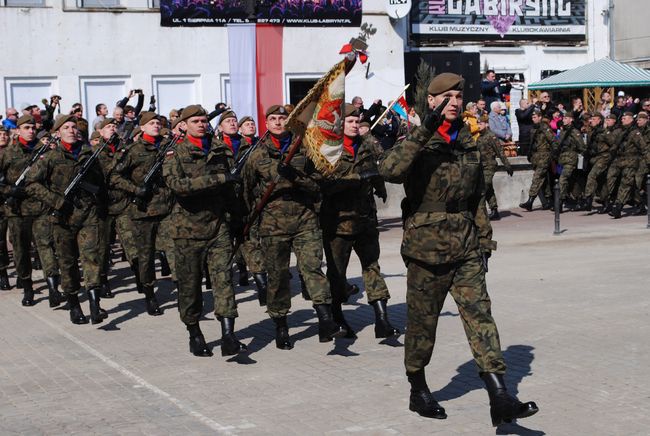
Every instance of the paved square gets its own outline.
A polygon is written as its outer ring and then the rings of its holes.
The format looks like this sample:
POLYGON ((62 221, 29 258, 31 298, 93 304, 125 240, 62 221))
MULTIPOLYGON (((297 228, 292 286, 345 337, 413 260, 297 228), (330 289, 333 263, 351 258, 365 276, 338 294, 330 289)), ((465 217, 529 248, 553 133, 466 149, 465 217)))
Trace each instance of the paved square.
MULTIPOLYGON (((189 355, 186 332, 180 321, 168 278, 161 280, 158 293, 166 314, 151 318, 127 277, 126 263, 117 263, 112 281, 117 297, 102 301, 110 316, 102 325, 72 326, 65 311, 48 308, 44 283, 38 280, 37 306, 23 309, 19 290, 0 291, 0 434, 247 434, 345 434, 376 435, 399 434, 650 435, 650 379, 647 368, 650 357, 650 234, 644 217, 613 220, 604 216, 575 213, 562 215, 564 234, 553 237, 553 216, 550 212, 512 212, 493 225, 500 248, 491 259, 488 284, 509 370, 505 381, 522 400, 535 400, 541 409, 537 416, 495 429, 491 427, 487 395, 477 374, 452 298, 446 300, 433 359, 428 369, 428 382, 450 417, 444 421, 424 419, 408 411, 408 384, 404 375, 402 339, 381 343, 373 337, 373 311, 362 296, 343 308, 350 323, 359 333, 356 341, 342 339, 332 343, 318 343, 316 319, 309 303, 300 298, 296 273, 292 284, 295 296, 289 322, 295 347, 292 351, 276 350, 273 339, 274 329, 251 288, 238 288, 239 316, 236 325, 239 337, 249 345, 250 355, 227 360, 219 355, 220 328, 210 310, 212 297, 206 292, 208 312, 201 327, 216 352, 213 358, 199 358, 189 355)), ((394 219, 383 223, 381 265, 393 297, 389 303, 391 321, 403 331, 405 322, 405 269, 399 255, 401 227, 394 219)), ((349 272, 350 281, 361 285, 359 265, 355 258, 349 272)))

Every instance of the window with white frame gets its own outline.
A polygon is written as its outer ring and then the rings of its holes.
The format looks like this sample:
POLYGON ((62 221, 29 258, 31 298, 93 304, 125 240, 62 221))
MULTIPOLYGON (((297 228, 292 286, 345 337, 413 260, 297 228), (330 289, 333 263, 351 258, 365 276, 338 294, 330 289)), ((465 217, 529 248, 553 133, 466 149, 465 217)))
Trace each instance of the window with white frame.
POLYGON ((117 102, 128 95, 128 85, 130 78, 127 76, 87 76, 85 77, 80 77, 81 101, 84 106, 84 114, 91 123, 95 117, 95 106, 99 104, 104 104, 108 107, 110 116, 117 102))
POLYGON ((56 91, 54 87, 55 81, 55 77, 46 77, 24 78, 16 77, 18 78, 5 78, 5 85, 6 107, 13 107, 19 110, 31 105, 37 105, 41 106, 41 100, 50 98, 56 91))
POLYGON ((157 101, 158 112, 162 115, 167 116, 171 109, 180 109, 192 104, 196 104, 199 100, 199 75, 193 76, 152 76, 152 83, 153 92, 156 97, 157 101))
POLYGON ((45 0, 0 0, 0 6, 21 7, 45 7, 45 0))

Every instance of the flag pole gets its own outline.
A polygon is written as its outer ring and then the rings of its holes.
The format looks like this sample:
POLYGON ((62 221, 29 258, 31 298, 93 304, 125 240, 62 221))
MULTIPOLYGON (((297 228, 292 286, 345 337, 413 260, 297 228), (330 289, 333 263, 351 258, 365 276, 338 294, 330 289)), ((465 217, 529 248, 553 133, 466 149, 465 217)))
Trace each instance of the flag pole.
POLYGON ((406 90, 410 87, 410 83, 408 83, 403 89, 399 95, 393 100, 392 101, 393 103, 389 106, 386 109, 377 119, 373 124, 370 129, 371 130, 375 128, 377 124, 381 121, 388 112, 392 106, 396 102, 405 94, 406 90))

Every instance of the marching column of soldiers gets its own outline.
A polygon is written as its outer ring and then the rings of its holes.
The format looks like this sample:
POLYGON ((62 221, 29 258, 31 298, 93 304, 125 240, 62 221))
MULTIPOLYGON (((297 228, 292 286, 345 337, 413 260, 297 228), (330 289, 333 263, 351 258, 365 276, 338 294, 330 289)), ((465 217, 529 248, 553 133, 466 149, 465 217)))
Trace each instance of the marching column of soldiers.
MULTIPOLYGON (((247 347, 236 337, 235 320, 239 316, 232 276, 233 262, 250 266, 261 304, 275 325, 275 346, 282 351, 293 349, 287 316, 291 310, 290 257, 292 251, 318 320, 318 341, 357 337, 347 320, 342 306, 357 289, 347 283, 346 272, 353 249, 359 258, 368 302, 375 314, 375 338, 390 338, 401 334, 388 320, 390 292, 381 274, 379 263, 380 248, 375 196, 386 202, 385 181, 404 184, 406 195, 403 204, 404 235, 401 252, 407 269, 407 327, 405 337, 405 368, 411 387, 409 409, 423 416, 442 420, 448 416, 428 389, 425 370, 433 355, 438 317, 449 292, 458 306, 469 345, 489 395, 493 426, 538 412, 535 402, 522 403, 507 392, 503 377, 506 370, 485 281, 489 257, 496 248, 485 201, 496 207, 492 185, 499 147, 487 133, 476 143, 460 118, 464 78, 448 72, 434 77, 428 88, 429 112, 421 125, 385 152, 365 127, 360 135, 362 113, 350 103, 343 108, 343 151, 334 176, 323 176, 301 148, 292 147, 296 138, 284 127, 289 114, 283 105, 270 106, 265 113, 266 135, 257 139, 252 117, 239 118, 230 109, 220 112, 217 132, 211 133, 210 115, 199 104, 183 108, 168 127, 154 111, 142 112, 125 135, 115 119, 103 119, 88 141, 75 115, 59 115, 39 140, 36 135, 36 120, 28 114, 18 120, 18 138, 7 146, 6 132, 0 131, 0 192, 6 201, 1 229, 9 232, 25 307, 34 304, 30 250, 34 239, 49 291, 50 307, 65 302, 72 324, 89 323, 79 300, 83 280, 92 325, 107 320, 106 299, 114 298, 109 283, 113 239, 116 232, 149 316, 163 314, 156 296, 155 258, 168 261, 176 287, 180 318, 189 334, 189 351, 196 356, 212 356, 200 326, 204 307, 202 284, 209 279, 214 298, 214 313, 221 325, 221 354, 225 357, 247 352, 247 347), (321 269, 325 252, 327 274, 321 269)), ((6 271, 9 261, 5 244, 0 249, 0 288, 10 288, 6 271)), ((625 202, 632 192, 622 183, 616 200, 625 202)), ((636 172, 623 171, 624 179, 635 181, 636 172)), ((625 144, 638 144, 635 130, 625 144)), ((629 155, 622 151, 621 169, 629 155)), ((239 265, 240 281, 247 267, 239 265)), ((482 132, 486 132, 486 120, 481 120, 482 132)))

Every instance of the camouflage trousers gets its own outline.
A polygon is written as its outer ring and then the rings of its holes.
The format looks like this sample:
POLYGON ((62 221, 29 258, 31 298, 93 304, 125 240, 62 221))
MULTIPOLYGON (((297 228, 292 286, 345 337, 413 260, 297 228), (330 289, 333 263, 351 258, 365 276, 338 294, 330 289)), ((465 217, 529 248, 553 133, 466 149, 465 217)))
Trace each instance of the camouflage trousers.
POLYGON ((566 200, 568 191, 571 184, 573 182, 572 177, 576 169, 576 164, 572 162, 562 166, 562 171, 559 179, 560 195, 560 200, 566 200))
POLYGON ((141 281, 144 286, 154 286, 156 277, 155 269, 156 238, 159 231, 162 217, 153 217, 151 218, 136 220, 132 220, 132 223, 138 236, 138 254, 139 276, 141 281))
POLYGON ((155 242, 156 251, 164 251, 166 255, 172 274, 172 281, 176 281, 175 253, 174 246, 174 242, 170 235, 171 235, 170 227, 174 225, 170 214, 162 218, 155 242))
POLYGON ((97 288, 100 284, 101 265, 100 261, 101 257, 100 250, 101 228, 104 224, 100 221, 80 227, 64 225, 57 223, 53 224, 53 231, 54 241, 61 271, 61 287, 66 295, 76 294, 81 288, 81 282, 79 266, 79 258, 84 272, 85 289, 97 288))
POLYGON ((228 263, 231 254, 232 248, 229 232, 226 226, 222 225, 217 235, 210 240, 174 239, 176 272, 178 283, 178 302, 181 320, 187 325, 193 325, 198 323, 203 311, 202 280, 203 265, 207 260, 208 272, 211 280, 214 299, 214 311, 216 318, 234 318, 238 316, 237 308, 234 291, 230 278, 230 267, 228 263))
POLYGON ((380 267, 378 262, 380 253, 379 233, 375 227, 370 227, 365 231, 356 235, 338 235, 334 233, 324 232, 323 243, 327 264, 327 278, 329 282, 333 303, 342 303, 347 301, 346 292, 346 273, 351 253, 353 249, 359 258, 361 264, 363 281, 369 303, 379 300, 390 298, 389 290, 380 272, 380 267))
POLYGON ((7 243, 8 231, 8 218, 3 215, 0 215, 0 270, 6 270, 9 266, 10 261, 9 256, 7 243))
POLYGON ((632 198, 636 175, 638 170, 638 166, 636 162, 618 161, 614 161, 607 172, 607 187, 609 198, 620 204, 624 205, 628 200, 632 198))
POLYGON ((52 231, 52 225, 47 214, 37 217, 9 217, 8 222, 11 244, 12 244, 17 277, 23 280, 31 280, 32 267, 31 264, 31 242, 34 240, 41 262, 44 274, 47 278, 59 275, 59 266, 55 252, 52 231))
POLYGON ((480 371, 503 374, 507 368, 502 355, 497 327, 491 313, 491 302, 487 292, 484 269, 478 257, 451 264, 427 265, 412 261, 407 261, 407 324, 405 336, 405 364, 407 375, 423 369, 429 364, 434 347, 438 320, 447 294, 451 293, 458 307, 462 323, 475 361, 480 371))
POLYGON ((551 154, 542 154, 535 157, 533 180, 532 178, 531 186, 529 192, 529 197, 536 197, 546 181, 547 181, 548 173, 551 161, 551 154))
POLYGON ((328 281, 321 268, 323 253, 323 246, 321 232, 315 228, 301 231, 291 235, 262 236, 261 240, 263 251, 265 255, 265 265, 268 276, 267 313, 273 318, 283 317, 289 313, 291 306, 291 300, 289 270, 290 256, 292 248, 296 256, 298 268, 305 281, 306 287, 314 305, 331 304, 332 300, 328 281))
POLYGON ((647 198, 646 187, 648 171, 648 168, 645 163, 642 163, 636 173, 635 178, 635 182, 636 188, 634 196, 635 203, 645 202, 647 198))
POLYGON ((116 232, 119 238, 120 243, 122 246, 126 257, 130 265, 133 265, 133 260, 137 258, 138 254, 137 248, 138 238, 130 216, 125 211, 122 214, 114 216, 109 216, 109 218, 114 220, 116 232))
POLYGON ((485 195, 486 201, 489 206, 490 210, 494 210, 498 208, 498 206, 494 188, 493 185, 493 181, 495 173, 495 170, 490 169, 486 168, 483 173, 484 174, 484 178, 486 193, 485 195))
POLYGON ((257 273, 264 272, 264 256, 257 226, 253 226, 250 230, 249 237, 241 244, 239 256, 241 255, 246 263, 251 273, 257 273))
POLYGON ((593 197, 597 192, 600 181, 607 172, 608 166, 608 159, 605 157, 599 157, 593 163, 588 175, 585 190, 585 197, 593 197))

